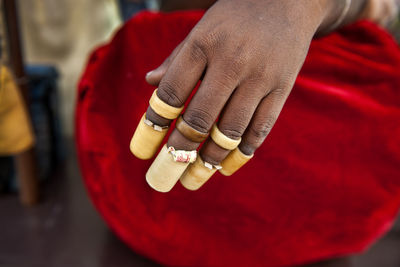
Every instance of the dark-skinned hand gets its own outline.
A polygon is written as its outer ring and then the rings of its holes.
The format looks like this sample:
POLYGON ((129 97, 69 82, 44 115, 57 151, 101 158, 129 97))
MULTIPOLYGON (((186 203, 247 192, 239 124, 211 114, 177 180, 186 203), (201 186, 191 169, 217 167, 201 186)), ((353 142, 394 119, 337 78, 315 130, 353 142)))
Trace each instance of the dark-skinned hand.
MULTIPOLYGON (((170 105, 177 107, 187 104, 183 118, 190 126, 201 132, 208 133, 218 117, 218 126, 222 133, 233 139, 243 138, 238 148, 245 154, 251 155, 263 142, 271 130, 281 111, 306 57, 311 41, 316 34, 328 30, 341 14, 345 1, 329 0, 219 0, 209 9, 183 42, 179 45, 160 67, 148 74, 146 78, 149 83, 158 87, 158 97, 170 105), (202 79, 201 85, 190 102, 185 103, 200 79, 202 79)), ((217 165, 228 155, 229 151, 222 148, 208 137, 199 153, 204 161, 217 165)), ((200 145, 187 139, 175 128, 168 139, 168 145, 183 150, 194 150, 200 145)), ((149 106, 146 117, 158 125, 169 125, 171 121, 160 117, 149 106)), ((360 0, 353 0, 352 14, 356 13, 357 8, 362 5, 360 0)))

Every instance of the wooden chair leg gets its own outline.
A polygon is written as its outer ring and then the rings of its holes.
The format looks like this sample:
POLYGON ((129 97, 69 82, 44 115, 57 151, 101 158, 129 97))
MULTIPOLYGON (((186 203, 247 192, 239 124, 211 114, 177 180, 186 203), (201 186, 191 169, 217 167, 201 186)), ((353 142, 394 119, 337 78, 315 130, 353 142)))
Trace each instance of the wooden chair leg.
POLYGON ((15 156, 15 163, 19 185, 20 195, 20 199, 21 203, 25 206, 32 206, 38 202, 39 196, 37 173, 36 162, 34 153, 34 149, 30 149, 26 151, 19 154, 15 156))
MULTIPOLYGON (((11 66, 14 74, 16 76, 17 80, 26 79, 24 69, 22 48, 20 36, 17 5, 15 0, 3 0, 4 10, 4 14, 8 45, 11 66)), ((26 206, 34 205, 38 200, 38 187, 36 157, 35 159, 34 148, 15 156, 16 167, 20 188, 20 196, 22 204, 26 206)), ((19 83, 19 88, 22 93, 26 107, 29 107, 28 87, 26 83, 19 83)))

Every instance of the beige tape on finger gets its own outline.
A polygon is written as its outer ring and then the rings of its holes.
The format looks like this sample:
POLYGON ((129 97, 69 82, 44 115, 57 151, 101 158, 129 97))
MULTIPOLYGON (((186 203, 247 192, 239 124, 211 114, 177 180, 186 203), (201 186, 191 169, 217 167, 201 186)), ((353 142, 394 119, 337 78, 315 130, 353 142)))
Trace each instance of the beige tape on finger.
POLYGON ((222 169, 219 170, 221 174, 226 175, 224 176, 229 176, 233 174, 249 161, 254 155, 254 154, 249 156, 242 153, 239 148, 236 148, 228 154, 228 155, 221 163, 222 169))
POLYGON ((154 112, 161 116, 161 117, 172 120, 178 117, 182 111, 184 107, 184 106, 178 108, 170 105, 161 100, 157 95, 157 90, 159 89, 156 89, 153 93, 150 99, 149 103, 154 112))
POLYGON ((181 184, 187 189, 190 190, 197 190, 210 179, 213 174, 219 169, 220 169, 220 166, 214 166, 206 162, 205 162, 198 156, 195 162, 189 166, 183 174, 180 179, 181 184))
POLYGON ((195 151, 185 151, 189 156, 185 156, 179 155, 182 151, 178 150, 178 151, 167 148, 167 145, 164 145, 160 152, 148 170, 146 174, 146 181, 151 187, 157 191, 162 192, 169 192, 173 187, 182 175, 190 163, 196 159, 190 156, 193 155, 195 151))
POLYGON ((141 159, 146 160, 152 158, 155 154, 160 146, 166 135, 168 131, 168 127, 162 127, 152 124, 150 121, 146 120, 146 112, 142 117, 139 123, 131 140, 130 145, 130 149, 133 154, 137 157, 141 159))
POLYGON ((221 147, 228 150, 232 150, 236 148, 240 143, 241 142, 241 138, 237 139, 239 140, 232 139, 223 134, 218 128, 216 124, 214 124, 211 130, 210 136, 215 143, 221 147))
POLYGON ((206 133, 203 133, 195 129, 185 122, 182 116, 179 116, 179 117, 176 122, 175 126, 178 131, 187 139, 193 142, 200 143, 204 141, 208 136, 210 134, 206 133))

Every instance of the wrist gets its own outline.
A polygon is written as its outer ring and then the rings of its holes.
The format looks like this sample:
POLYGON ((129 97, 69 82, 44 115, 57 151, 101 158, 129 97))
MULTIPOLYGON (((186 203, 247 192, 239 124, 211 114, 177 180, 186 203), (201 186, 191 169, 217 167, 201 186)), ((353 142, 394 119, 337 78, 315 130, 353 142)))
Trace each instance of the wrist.
POLYGON ((357 20, 360 16, 364 8, 367 1, 365 0, 349 0, 351 1, 343 0, 338 1, 336 0, 320 0, 319 3, 321 7, 323 14, 323 18, 317 32, 318 35, 325 34, 330 32, 341 26, 348 24, 357 20))
POLYGON ((312 30, 313 35, 319 35, 322 33, 327 33, 334 25, 338 20, 342 20, 341 15, 342 17, 344 10, 346 13, 345 7, 347 0, 304 0, 297 3, 307 10, 307 21, 311 21, 311 25, 314 29, 312 30))
POLYGON ((306 30, 310 34, 314 36, 315 35, 325 31, 338 19, 341 13, 341 7, 344 7, 339 3, 343 3, 347 0, 305 0, 296 2, 295 14, 297 14, 298 20, 305 23, 298 23, 299 26, 302 27, 302 31, 306 30))

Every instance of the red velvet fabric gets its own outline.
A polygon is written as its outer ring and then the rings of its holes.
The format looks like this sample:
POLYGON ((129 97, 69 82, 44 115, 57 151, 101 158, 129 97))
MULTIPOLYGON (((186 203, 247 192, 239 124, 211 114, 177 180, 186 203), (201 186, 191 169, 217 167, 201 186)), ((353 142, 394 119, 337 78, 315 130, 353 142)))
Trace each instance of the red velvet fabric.
POLYGON ((199 20, 203 13, 194 11, 163 14, 145 12, 138 15, 120 29, 110 43, 97 49, 92 55, 80 82, 76 121, 77 148, 83 176, 90 196, 98 210, 110 227, 133 249, 161 263, 172 266, 289 266, 362 251, 390 228, 400 206, 400 50, 388 33, 368 22, 359 22, 327 37, 313 41, 308 57, 294 88, 271 134, 252 160, 235 175, 228 178, 217 174, 197 192, 186 191, 179 183, 167 194, 156 192, 146 184, 145 174, 152 161, 143 161, 136 158, 129 151, 130 139, 154 89, 145 82, 145 73, 158 66, 199 20))

